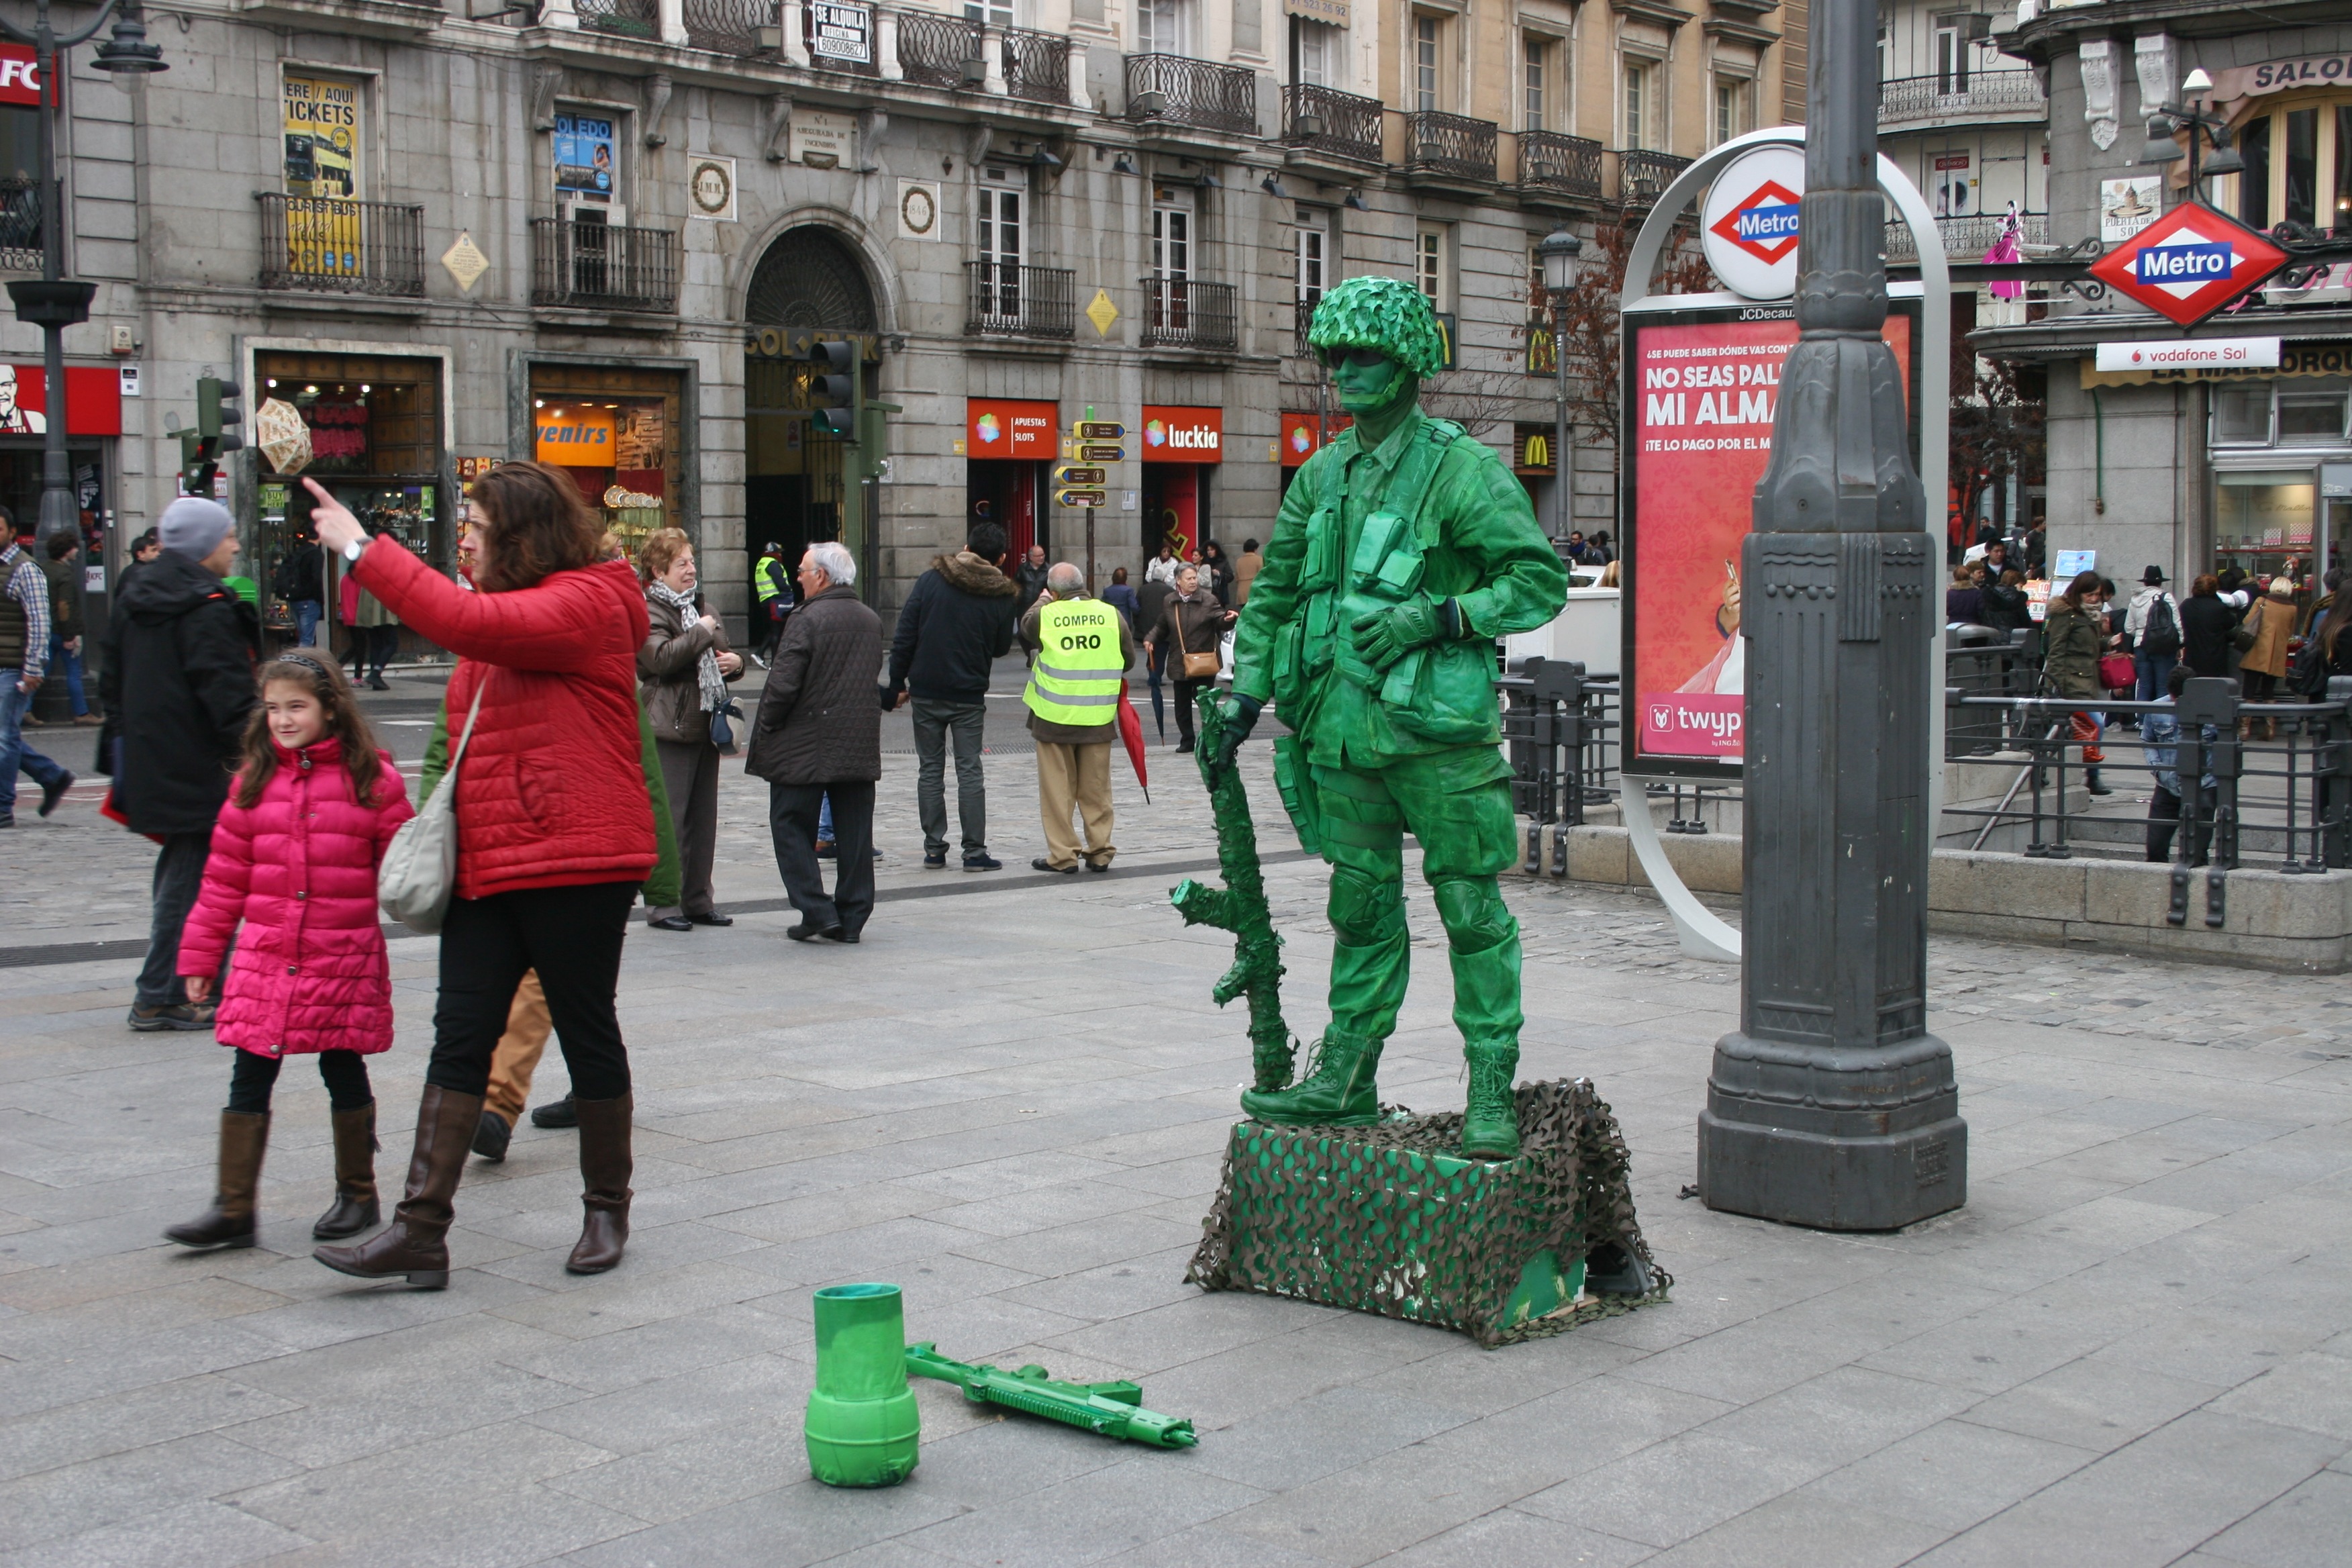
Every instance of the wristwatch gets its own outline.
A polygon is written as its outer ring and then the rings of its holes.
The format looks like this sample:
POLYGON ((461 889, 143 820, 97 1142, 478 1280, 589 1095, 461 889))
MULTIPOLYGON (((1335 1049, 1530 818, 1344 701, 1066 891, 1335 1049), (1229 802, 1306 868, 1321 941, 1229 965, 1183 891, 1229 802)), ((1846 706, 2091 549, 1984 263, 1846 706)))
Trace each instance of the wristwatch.
POLYGON ((347 563, 355 564, 364 552, 365 542, 362 540, 354 540, 348 542, 342 549, 341 552, 347 563))

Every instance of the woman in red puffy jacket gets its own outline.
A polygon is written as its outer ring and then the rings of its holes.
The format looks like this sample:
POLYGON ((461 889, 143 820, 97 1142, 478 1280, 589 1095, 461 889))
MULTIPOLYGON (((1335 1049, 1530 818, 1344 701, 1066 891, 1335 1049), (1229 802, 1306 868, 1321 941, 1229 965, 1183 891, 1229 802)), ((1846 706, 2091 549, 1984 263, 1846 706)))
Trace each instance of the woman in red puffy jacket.
POLYGON ((645 598, 628 564, 599 559, 600 527, 564 469, 514 461, 474 481, 465 525, 478 593, 434 573, 393 537, 373 541, 324 489, 309 480, 321 545, 343 553, 351 575, 425 638, 461 656, 446 695, 454 763, 439 787, 456 788, 457 883, 441 934, 436 1031, 405 1194, 389 1227, 362 1246, 317 1248, 327 1267, 364 1278, 401 1277, 428 1288, 446 1285, 455 1191, 482 1111, 490 1060, 522 976, 536 969, 570 1071, 579 1121, 584 1222, 566 1267, 580 1274, 610 1269, 623 1255, 631 1193, 632 1079, 614 1002, 628 910, 657 855, 651 805, 643 772, 635 658, 649 629, 645 598))
POLYGON ((262 699, 246 730, 244 764, 216 821, 200 892, 182 934, 177 964, 192 1000, 203 1001, 234 938, 236 942, 215 1022, 217 1041, 236 1048, 228 1103, 221 1117, 216 1191, 211 1209, 197 1220, 166 1229, 166 1238, 191 1247, 250 1247, 256 1239, 257 1184, 267 1142, 273 1088, 285 1056, 314 1054, 331 1098, 337 1185, 335 1201, 313 1226, 314 1237, 331 1239, 358 1234, 380 1218, 373 1172, 374 1104, 362 1057, 389 1048, 394 1031, 387 954, 376 910, 377 868, 396 828, 413 816, 400 774, 378 747, 338 667, 292 652, 259 669, 262 699))

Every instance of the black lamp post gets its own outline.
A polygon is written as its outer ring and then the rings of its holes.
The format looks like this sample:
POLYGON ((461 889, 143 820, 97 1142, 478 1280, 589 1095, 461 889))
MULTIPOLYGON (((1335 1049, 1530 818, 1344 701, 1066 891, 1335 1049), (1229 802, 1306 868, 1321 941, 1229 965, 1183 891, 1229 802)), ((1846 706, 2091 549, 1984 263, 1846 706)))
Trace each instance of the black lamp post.
POLYGON ((2188 190, 2191 200, 2204 199, 2200 180, 2242 173, 2246 169, 2242 157, 2231 144, 2225 118, 2201 112, 2202 106, 2214 83, 2202 68, 2194 70, 2182 83, 2183 96, 2196 99, 2197 110, 2176 104, 2159 105, 2159 112, 2148 121, 2148 139, 2135 163, 2158 166, 2181 160, 2183 153, 2174 135, 2178 129, 2187 129, 2188 190), (2211 140, 2214 152, 2200 169, 2200 130, 2211 140))
POLYGON ((1563 318, 1574 288, 1581 241, 1563 226, 1539 241, 1537 247, 1551 314, 1550 332, 1556 375, 1556 425, 1553 458, 1556 474, 1554 540, 1565 542, 1573 528, 1573 460, 1568 409, 1568 375, 1563 339, 1563 318))

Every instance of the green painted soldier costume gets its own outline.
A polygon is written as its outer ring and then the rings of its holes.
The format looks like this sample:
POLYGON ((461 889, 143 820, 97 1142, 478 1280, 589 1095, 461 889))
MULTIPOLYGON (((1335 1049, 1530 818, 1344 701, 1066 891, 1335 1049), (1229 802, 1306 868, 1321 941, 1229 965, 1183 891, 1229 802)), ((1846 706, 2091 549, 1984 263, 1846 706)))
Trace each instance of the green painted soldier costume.
POLYGON ((1489 447, 1417 407, 1418 382, 1442 365, 1442 338, 1424 296, 1399 279, 1355 277, 1324 293, 1308 332, 1356 424, 1308 459, 1287 492, 1236 632, 1232 723, 1212 767, 1224 768, 1269 697, 1293 734, 1276 741, 1276 781, 1304 844, 1333 867, 1328 909, 1335 937, 1329 994, 1331 1019, 1309 1076, 1290 1089, 1245 1091, 1242 1107, 1263 1122, 1366 1126, 1378 1117, 1375 1067, 1407 992, 1409 944, 1403 901, 1402 836, 1414 835, 1450 946, 1455 1008, 1470 1073, 1464 1152, 1505 1159, 1519 1152, 1512 1094, 1521 1023, 1519 931, 1498 890, 1497 873, 1514 862, 1517 835, 1499 732, 1494 679, 1496 637, 1541 626, 1561 612, 1568 579, 1519 483, 1489 447))

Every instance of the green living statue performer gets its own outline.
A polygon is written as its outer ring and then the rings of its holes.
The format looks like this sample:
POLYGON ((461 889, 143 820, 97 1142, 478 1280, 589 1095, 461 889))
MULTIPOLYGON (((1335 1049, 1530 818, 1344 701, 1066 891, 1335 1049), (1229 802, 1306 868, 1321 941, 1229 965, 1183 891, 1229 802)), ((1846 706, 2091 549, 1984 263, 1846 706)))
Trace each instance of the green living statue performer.
POLYGON ((1449 942, 1456 1023, 1464 1037, 1469 1083, 1463 1153, 1502 1160, 1520 1152, 1512 1092, 1521 1025, 1519 930, 1499 893, 1497 873, 1514 862, 1517 835, 1494 687, 1496 637, 1546 625, 1563 608, 1568 578, 1519 482, 1488 447, 1418 408, 1419 383, 1444 363, 1438 324, 1423 294, 1402 280, 1359 276, 1325 292, 1313 316, 1308 341, 1324 359, 1352 426, 1308 459, 1287 493, 1237 629, 1231 719, 1211 766, 1221 774, 1269 698, 1292 734, 1276 741, 1276 779, 1303 842, 1332 866, 1328 913, 1334 931, 1329 1024, 1310 1074, 1291 1089, 1244 1092, 1242 1107, 1261 1122, 1361 1127, 1378 1120, 1376 1066, 1407 992, 1409 943, 1403 900, 1402 835, 1414 835, 1449 942))

